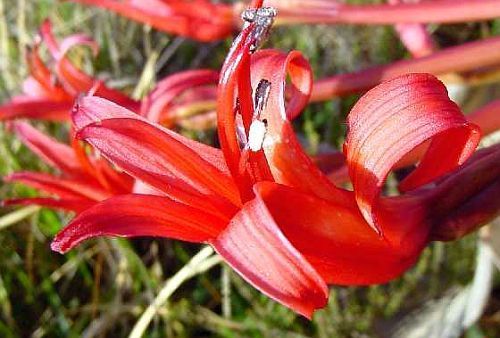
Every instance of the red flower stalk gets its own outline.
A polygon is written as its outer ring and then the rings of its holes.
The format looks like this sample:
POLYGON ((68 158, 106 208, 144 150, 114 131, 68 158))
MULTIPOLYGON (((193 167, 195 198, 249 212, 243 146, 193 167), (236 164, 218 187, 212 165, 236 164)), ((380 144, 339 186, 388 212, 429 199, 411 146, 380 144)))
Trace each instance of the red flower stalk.
POLYGON ((409 3, 366 5, 350 5, 330 0, 271 0, 266 2, 266 5, 275 6, 279 12, 277 24, 317 23, 326 24, 378 24, 423 23, 452 23, 478 21, 496 18, 500 16, 500 3, 495 0, 440 0, 409 3))
MULTIPOLYGON (((497 0, 447 0, 418 3, 399 3, 392 5, 349 5, 330 0, 280 0, 278 1, 267 1, 265 5, 274 6, 280 14, 277 20, 278 25, 306 23, 336 24, 340 23, 357 24, 396 24, 419 23, 451 23, 477 21, 497 18, 500 14, 500 6, 497 0)), ((71 0, 74 2, 101 7, 117 13, 133 20, 144 23, 163 31, 195 39, 201 41, 211 41, 229 37, 239 26, 239 15, 247 6, 248 2, 242 2, 236 3, 232 6, 218 3, 213 3, 209 0, 197 0, 191 1, 179 0, 71 0)))
POLYGON ((493 196, 489 188, 500 179, 496 150, 456 170, 474 151, 480 136, 477 127, 467 122, 456 105, 448 99, 445 87, 432 75, 410 74, 384 83, 367 93, 354 107, 348 119, 349 130, 345 150, 354 192, 334 186, 302 150, 288 120, 297 115, 308 101, 312 86, 311 69, 298 51, 286 55, 273 49, 252 54, 266 34, 274 11, 264 8, 247 15, 250 21, 235 41, 222 69, 218 91, 217 117, 221 151, 192 141, 153 123, 111 102, 95 97, 82 97, 75 108, 73 118, 78 137, 96 147, 101 154, 133 176, 162 192, 164 196, 134 195, 115 196, 83 212, 56 236, 52 244, 54 251, 65 252, 88 238, 99 236, 157 236, 211 244, 226 261, 248 281, 267 295, 307 317, 316 309, 325 306, 328 294, 327 284, 360 285, 385 282, 396 277, 413 265, 425 245, 439 233, 440 221, 446 219, 448 225, 460 219, 460 228, 448 227, 451 231, 472 230, 496 213, 499 209, 478 206, 477 200, 493 196), (407 193, 397 197, 381 197, 380 192, 391 167, 410 150, 427 139, 432 143, 417 169, 400 184, 407 193), (469 214, 458 216, 452 214, 461 204, 470 205, 469 214), (289 101, 284 100, 287 75, 291 83, 289 101), (474 212, 482 217, 467 219, 474 212))
POLYGON ((312 101, 322 101, 330 99, 337 96, 341 96, 365 91, 384 81, 409 72, 423 72, 438 75, 455 72, 464 72, 476 70, 480 68, 492 67, 500 65, 500 37, 494 37, 474 42, 466 43, 459 46, 447 48, 436 52, 428 56, 414 59, 397 61, 387 65, 375 66, 352 73, 342 74, 322 79, 315 82, 311 98, 312 101))
POLYGON ((79 45, 87 45, 97 54, 98 47, 93 40, 80 34, 70 36, 64 39, 59 44, 54 38, 50 22, 45 20, 40 31, 40 38, 27 53, 27 63, 30 71, 30 75, 23 85, 24 94, 14 97, 11 101, 0 106, 0 120, 20 118, 27 118, 53 120, 68 120, 70 116, 70 111, 76 97, 82 93, 86 93, 93 89, 97 95, 110 99, 135 111, 139 110, 139 103, 120 92, 106 87, 102 82, 91 77, 74 66, 66 57, 67 52, 72 48, 79 45), (42 42, 47 46, 54 63, 53 73, 42 60, 39 54, 39 47, 42 42))
POLYGON ((73 211, 80 212, 101 201, 114 195, 128 193, 132 191, 133 182, 132 178, 125 174, 117 172, 103 159, 99 159, 86 154, 84 149, 75 141, 73 147, 59 142, 45 135, 27 123, 21 122, 14 122, 13 127, 16 133, 23 143, 43 160, 61 173, 55 175, 33 172, 18 172, 5 177, 3 181, 12 182, 19 182, 56 196, 57 198, 48 197, 12 199, 3 201, 4 205, 34 204, 73 211))

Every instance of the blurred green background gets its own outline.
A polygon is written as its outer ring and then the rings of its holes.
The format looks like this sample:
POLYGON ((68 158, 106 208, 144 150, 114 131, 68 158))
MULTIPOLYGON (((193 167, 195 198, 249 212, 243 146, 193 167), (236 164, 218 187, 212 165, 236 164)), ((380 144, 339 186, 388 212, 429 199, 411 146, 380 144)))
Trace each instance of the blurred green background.
MULTIPOLYGON (((163 239, 144 239, 130 240, 104 239, 88 241, 63 257, 49 249, 51 238, 73 215, 45 209, 29 208, 2 208, 0 222, 0 337, 126 337, 167 280, 179 271, 202 247, 163 239)), ((160 309, 146 331, 145 337, 365 337, 411 336, 415 326, 433 324, 432 320, 418 320, 459 294, 472 278, 475 267, 477 234, 451 244, 435 243, 425 250, 417 265, 402 277, 386 285, 360 288, 332 286, 328 307, 315 315, 313 322, 304 319, 261 294, 221 263, 183 283, 160 309)), ((93 59, 89 50, 77 49, 71 53, 72 60, 85 70, 105 80, 110 85, 140 98, 154 86, 156 80, 180 70, 204 67, 219 69, 230 44, 229 40, 216 43, 200 44, 184 38, 169 36, 104 11, 64 2, 45 0, 0 0, 0 102, 20 92, 20 86, 27 73, 24 57, 27 46, 31 44, 42 21, 48 17, 52 20, 56 36, 61 37, 81 31, 93 37, 101 47, 98 57, 93 59)), ((298 49, 309 59, 317 77, 352 71, 409 57, 392 27, 318 26, 277 27, 266 45, 285 50, 298 49)), ((344 119, 357 95, 309 106, 296 123, 296 131, 304 135, 312 152, 322 143, 340 147, 345 131, 344 119)), ((4 175, 23 169, 50 171, 47 167, 1 126, 0 131, 0 173, 4 175)), ((429 27, 439 45, 443 47, 500 34, 500 20, 480 23, 429 27)), ((500 334, 500 297, 494 281, 494 290, 485 314, 480 321, 465 333, 466 337, 493 337, 500 334)), ((470 89, 463 109, 470 110, 498 92, 498 85, 470 89)), ((34 191, 21 185, 1 184, 0 198, 36 195, 34 191)), ((36 126, 62 140, 67 138, 67 125, 37 122, 36 126)), ((208 143, 214 142, 213 132, 179 130, 184 134, 208 143)))

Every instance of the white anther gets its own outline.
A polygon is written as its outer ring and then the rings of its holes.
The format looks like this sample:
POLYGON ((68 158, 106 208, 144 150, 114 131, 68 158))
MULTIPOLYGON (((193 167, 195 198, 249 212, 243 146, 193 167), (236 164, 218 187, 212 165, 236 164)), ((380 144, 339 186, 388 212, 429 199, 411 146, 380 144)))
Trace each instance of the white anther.
POLYGON ((248 141, 248 146, 252 151, 256 152, 262 149, 262 146, 266 135, 267 129, 267 127, 265 123, 259 120, 254 120, 250 125, 248 141))

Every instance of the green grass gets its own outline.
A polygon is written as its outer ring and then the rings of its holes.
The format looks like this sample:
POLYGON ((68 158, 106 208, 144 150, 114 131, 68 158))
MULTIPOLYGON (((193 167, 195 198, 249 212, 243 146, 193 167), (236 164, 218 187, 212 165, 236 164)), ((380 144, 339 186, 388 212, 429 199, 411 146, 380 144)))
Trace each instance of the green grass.
MULTIPOLYGON (((89 241, 64 256, 52 252, 48 246, 52 237, 72 216, 46 209, 28 211, 23 219, 0 229, 0 337, 7 337, 123 337, 127 336, 140 316, 158 293, 166 280, 174 275, 200 250, 200 246, 159 239, 118 240, 102 239, 89 241)), ((146 337, 385 337, 405 312, 420 307, 425 301, 439 296, 450 287, 470 282, 474 266, 476 238, 470 236, 454 244, 432 244, 423 254, 417 265, 402 277, 386 285, 360 288, 352 287, 331 287, 331 297, 326 309, 318 312, 313 321, 307 321, 259 293, 233 272, 219 265, 183 283, 160 310, 146 331, 146 337)), ((98 75, 117 87, 139 97, 152 87, 155 79, 183 69, 201 67, 220 68, 230 41, 202 45, 183 38, 171 37, 102 11, 50 0, 38 1, 0 0, 0 99, 4 101, 19 92, 21 83, 27 72, 23 58, 25 47, 31 43, 39 25, 47 17, 52 18, 57 36, 83 31, 94 37, 101 47, 99 57, 92 59, 88 51, 76 50, 72 56, 83 68, 98 75), (145 72, 144 64, 153 66, 145 72)), ((267 46, 301 50, 311 62, 316 76, 356 70, 372 64, 385 63, 407 55, 390 27, 366 28, 345 26, 327 27, 276 28, 267 46)), ((323 141, 340 147, 345 133, 344 117, 357 98, 353 96, 310 106, 296 123, 296 130, 304 135, 313 148, 323 141)), ((4 175, 20 169, 50 171, 2 126, 0 130, 0 173, 4 175)), ((436 35, 443 44, 450 40, 456 43, 478 35, 482 25, 464 25, 470 33, 449 37, 450 29, 437 27, 436 35)), ((34 191, 23 186, 3 184, 0 188, 0 198, 34 195, 34 191)), ((36 122, 37 126, 63 139, 67 136, 67 126, 36 122)), ((205 141, 212 140, 211 133, 181 131, 205 141)), ((481 327, 477 325, 466 337, 481 337, 481 327)), ((0 212, 7 215, 18 208, 5 208, 0 212)), ((498 20, 490 29, 498 31, 498 20)))

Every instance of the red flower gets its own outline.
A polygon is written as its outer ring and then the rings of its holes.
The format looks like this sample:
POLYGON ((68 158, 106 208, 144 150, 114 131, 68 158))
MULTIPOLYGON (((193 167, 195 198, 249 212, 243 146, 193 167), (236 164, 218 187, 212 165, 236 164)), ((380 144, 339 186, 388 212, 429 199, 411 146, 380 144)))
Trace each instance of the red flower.
POLYGON ((12 199, 3 201, 4 205, 34 204, 80 212, 101 201, 118 194, 123 194, 132 192, 133 179, 127 175, 116 171, 103 159, 93 158, 86 154, 79 144, 75 141, 73 147, 59 142, 45 135, 27 123, 15 122, 13 128, 23 143, 48 164, 57 169, 60 173, 55 175, 33 172, 18 172, 5 177, 3 181, 20 182, 50 194, 56 195, 58 198, 48 197, 12 199))
POLYGON ((259 23, 250 23, 235 41, 222 70, 218 93, 218 128, 222 151, 197 143, 152 123, 113 103, 96 97, 84 97, 77 104, 73 118, 78 137, 89 143, 120 168, 162 192, 164 196, 136 195, 115 196, 83 212, 56 236, 51 248, 63 253, 86 239, 97 236, 157 236, 210 244, 248 281, 267 295, 307 317, 316 309, 325 306, 328 294, 326 283, 349 285, 381 283, 396 277, 413 265, 422 250, 435 233, 462 230, 471 231, 498 210, 498 206, 487 209, 477 207, 477 198, 486 199, 500 189, 490 182, 497 182, 500 176, 497 150, 483 155, 460 171, 449 174, 473 153, 480 136, 477 127, 467 122, 456 105, 449 100, 444 86, 432 76, 423 74, 406 75, 385 83, 368 92, 355 106, 348 120, 349 130, 345 150, 354 192, 338 188, 327 179, 302 150, 288 120, 297 115, 308 101, 312 85, 311 71, 307 62, 297 51, 286 55, 272 49, 252 54, 267 29, 259 23), (380 192, 390 168, 411 149, 430 138, 432 143, 417 169, 403 181, 402 186, 411 191, 399 197, 381 197, 380 192), (467 215, 452 215, 459 204, 471 204, 467 215), (285 102, 285 85, 288 74, 291 84, 290 100, 285 102), (464 188, 461 193, 448 194, 450 187, 464 188), (459 219, 461 228, 452 228, 459 219), (481 216, 468 219, 475 212, 481 216), (449 224, 445 230, 439 226, 449 224))
POLYGON ((134 20, 153 26, 157 29, 202 41, 211 41, 220 39, 226 37, 232 33, 234 28, 233 17, 233 11, 231 6, 222 4, 214 4, 209 0, 196 0, 190 1, 180 0, 127 0, 123 1, 115 0, 72 0, 75 2, 102 7, 134 20))
POLYGON ((69 112, 77 96, 94 89, 96 95, 109 99, 135 111, 139 111, 139 103, 120 92, 106 87, 103 83, 89 76, 74 66, 66 57, 67 52, 72 48, 78 45, 88 45, 96 54, 98 49, 94 41, 86 36, 79 34, 70 36, 58 43, 53 35, 50 21, 44 21, 40 31, 41 40, 36 42, 33 48, 27 52, 27 63, 30 71, 30 75, 23 85, 24 94, 15 97, 9 102, 0 107, 0 120, 24 118, 55 120, 66 120, 70 118, 69 112), (44 64, 39 55, 39 47, 41 42, 45 43, 54 61, 54 68, 53 72, 44 64))

